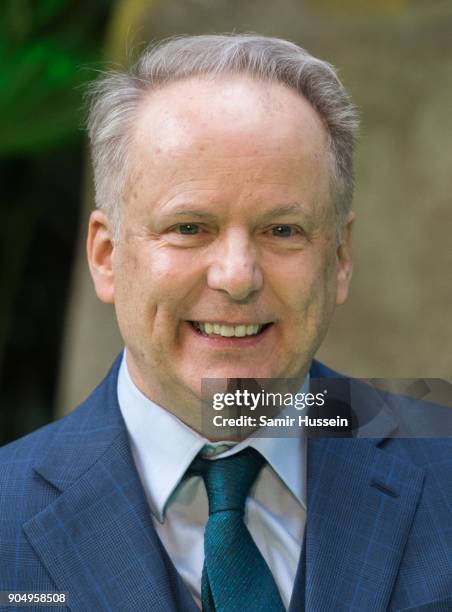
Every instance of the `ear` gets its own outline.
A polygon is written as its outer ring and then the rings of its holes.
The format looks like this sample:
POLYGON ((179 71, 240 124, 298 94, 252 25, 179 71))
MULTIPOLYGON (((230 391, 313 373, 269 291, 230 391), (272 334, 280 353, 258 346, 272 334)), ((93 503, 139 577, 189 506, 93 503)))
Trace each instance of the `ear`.
POLYGON ((341 239, 340 243, 337 249, 337 282, 336 305, 340 305, 344 303, 348 296, 349 288, 352 276, 353 265, 352 262, 352 230, 355 217, 355 212, 350 212, 347 217, 346 221, 342 230, 341 239))
POLYGON ((87 243, 87 255, 90 272, 93 280, 96 293, 98 297, 102 302, 114 304, 114 289, 113 258, 114 248, 113 233, 110 221, 103 211, 97 209, 91 213, 89 221, 87 243))

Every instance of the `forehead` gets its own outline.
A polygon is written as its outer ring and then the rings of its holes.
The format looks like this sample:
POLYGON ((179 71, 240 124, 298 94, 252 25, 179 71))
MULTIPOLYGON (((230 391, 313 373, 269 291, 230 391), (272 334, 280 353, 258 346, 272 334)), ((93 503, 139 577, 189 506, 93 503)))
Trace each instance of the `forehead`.
POLYGON ((207 147, 213 144, 238 145, 243 149, 243 153, 253 153, 257 146, 269 147, 284 154, 305 154, 318 157, 324 153, 328 140, 326 130, 319 115, 305 98, 290 88, 280 83, 258 80, 242 75, 233 75, 214 78, 192 78, 165 85, 147 94, 141 102, 132 130, 132 146, 164 153, 181 153, 194 146, 207 147))
POLYGON ((214 80, 194 78, 166 85, 146 96, 139 107, 133 127, 129 158, 128 177, 123 194, 129 215, 138 211, 144 216, 163 210, 183 200, 215 207, 217 214, 223 213, 237 219, 239 213, 253 215, 267 208, 302 201, 320 218, 331 216, 331 167, 327 132, 318 114, 302 96, 284 85, 254 80, 243 76, 229 76, 214 80))

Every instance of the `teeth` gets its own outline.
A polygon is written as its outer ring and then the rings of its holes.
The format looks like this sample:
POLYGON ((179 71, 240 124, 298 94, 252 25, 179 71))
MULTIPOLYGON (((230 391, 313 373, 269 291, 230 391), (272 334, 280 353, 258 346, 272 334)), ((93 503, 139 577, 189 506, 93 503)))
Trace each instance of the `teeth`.
POLYGON ((263 326, 258 324, 242 325, 223 325, 199 322, 195 322, 195 326, 205 335, 219 335, 225 337, 241 337, 255 335, 261 331, 263 326))
POLYGON ((247 326, 243 325, 239 325, 235 327, 235 336, 238 337, 242 337, 246 335, 247 326))
POLYGON ((220 336, 231 337, 235 335, 235 327, 233 326, 221 325, 220 336))

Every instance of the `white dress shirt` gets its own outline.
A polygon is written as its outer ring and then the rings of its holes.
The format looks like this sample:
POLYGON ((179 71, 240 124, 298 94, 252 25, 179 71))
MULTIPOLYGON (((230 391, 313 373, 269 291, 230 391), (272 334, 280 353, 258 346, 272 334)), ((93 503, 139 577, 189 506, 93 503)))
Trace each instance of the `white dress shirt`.
MULTIPOLYGON (((201 577, 204 560, 204 531, 208 518, 208 501, 202 477, 193 477, 182 481, 184 474, 196 456, 203 449, 203 455, 216 459, 236 453, 248 446, 252 446, 262 454, 266 462, 251 490, 246 502, 244 520, 257 546, 270 568, 286 609, 289 605, 301 550, 306 519, 306 440, 304 436, 284 438, 252 436, 232 446, 230 442, 211 443, 172 414, 150 400, 136 387, 129 374, 124 353, 118 379, 118 400, 128 433, 135 462, 150 508, 155 528, 174 565, 200 607, 201 577)), ((301 391, 309 388, 307 379, 301 391)))

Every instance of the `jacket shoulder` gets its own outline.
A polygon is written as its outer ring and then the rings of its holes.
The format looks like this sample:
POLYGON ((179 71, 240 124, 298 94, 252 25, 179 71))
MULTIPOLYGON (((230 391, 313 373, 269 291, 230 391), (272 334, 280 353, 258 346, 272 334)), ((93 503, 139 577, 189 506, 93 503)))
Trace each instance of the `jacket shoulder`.
POLYGON ((12 442, 0 447, 0 482, 6 470, 19 470, 19 473, 23 473, 25 466, 33 462, 37 457, 42 457, 48 448, 52 446, 53 439, 73 422, 79 419, 83 410, 83 404, 68 415, 44 426, 12 442))
POLYGON ((111 403, 117 404, 116 393, 117 377, 121 359, 121 355, 119 355, 105 378, 93 391, 88 398, 67 415, 28 434, 0 448, 0 467, 7 465, 23 464, 32 461, 37 457, 44 457, 46 449, 50 450, 56 438, 60 440, 66 437, 69 446, 72 438, 79 436, 83 433, 87 434, 107 428, 113 421, 117 424, 117 415, 112 416, 111 403))
POLYGON ((83 470, 84 461, 87 467, 111 441, 112 435, 122 427, 122 417, 117 403, 116 388, 118 364, 117 359, 107 376, 84 402, 66 416, 0 448, 0 515, 7 511, 7 503, 12 504, 12 500, 38 494, 42 485, 41 480, 36 476, 34 468, 38 465, 53 465, 63 474, 65 466, 77 465, 83 470))

